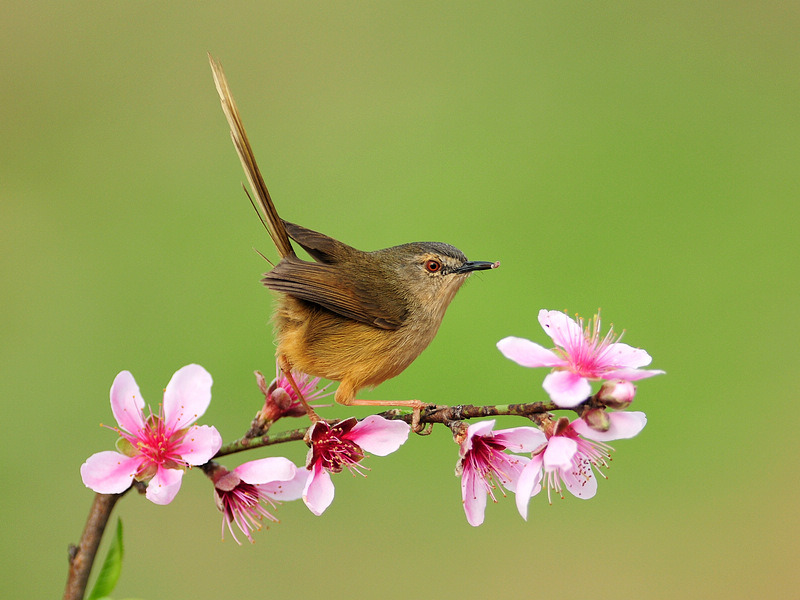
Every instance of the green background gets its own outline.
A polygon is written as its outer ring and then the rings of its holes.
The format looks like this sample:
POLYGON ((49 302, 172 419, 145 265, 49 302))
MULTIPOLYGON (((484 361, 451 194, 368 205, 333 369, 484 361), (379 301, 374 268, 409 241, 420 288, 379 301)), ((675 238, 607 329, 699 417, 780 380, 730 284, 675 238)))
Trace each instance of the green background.
MULTIPOLYGON (((394 456, 368 459, 368 478, 338 475, 334 504, 319 518, 295 501, 277 509, 282 522, 258 533, 254 547, 221 540, 210 484, 198 470, 188 474, 177 500, 163 508, 130 494, 114 510, 125 522, 127 555, 115 598, 351 597, 566 597, 571 598, 786 597, 798 587, 797 451, 798 283, 800 15, 794 2, 435 3, 45 2, 4 4, 0 98, 1 334, 0 374, 4 467, 1 579, 6 598, 59 598, 67 573, 67 543, 78 541, 93 494, 81 484, 78 467, 90 454, 113 447, 108 389, 119 370, 130 369, 153 407, 174 370, 193 361, 214 375, 213 402, 201 422, 216 425, 227 442, 243 434, 260 402, 252 370, 273 371, 269 294, 258 283, 266 264, 251 248, 276 255, 239 186, 243 178, 213 86, 205 52, 220 57, 280 214, 366 250, 417 240, 448 241, 474 259, 502 261, 502 269, 473 276, 454 302, 434 343, 406 372, 362 397, 484 404, 540 400, 544 370, 526 370, 504 359, 493 345, 506 334, 547 341, 535 319, 540 307, 591 315, 599 306, 632 345, 645 347, 668 375, 641 382, 634 409, 646 411, 650 423, 638 438, 617 442, 613 465, 593 500, 533 498, 529 522, 521 521, 510 496, 488 506, 485 525, 473 529, 465 521, 454 471, 456 448, 445 429, 411 440, 394 456)), ((226 465, 279 452, 301 463, 306 449, 297 444, 228 458, 226 465)), ((329 417, 368 414, 336 407, 323 411, 329 417)))

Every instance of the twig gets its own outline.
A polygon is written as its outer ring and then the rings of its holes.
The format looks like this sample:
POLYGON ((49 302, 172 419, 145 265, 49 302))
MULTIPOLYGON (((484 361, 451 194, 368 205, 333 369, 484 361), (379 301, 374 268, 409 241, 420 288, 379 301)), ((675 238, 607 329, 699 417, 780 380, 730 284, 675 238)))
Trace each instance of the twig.
POLYGON ((105 528, 115 504, 123 494, 96 494, 87 521, 85 528, 78 546, 70 545, 69 552, 69 574, 63 598, 65 600, 82 600, 84 596, 91 569, 105 528))
MULTIPOLYGON (((453 406, 441 405, 432 405, 422 410, 420 417, 420 424, 443 424, 448 426, 454 421, 493 416, 516 416, 527 417, 535 421, 537 416, 556 410, 565 410, 550 402, 527 403, 486 406, 462 405, 453 406)), ((308 428, 300 428, 271 435, 264 435, 257 437, 245 437, 225 445, 216 453, 215 458, 253 449, 286 442, 303 440, 308 428)), ((389 420, 402 420, 410 424, 413 417, 413 413, 394 408, 378 415, 389 420)), ((591 404, 591 398, 572 409, 580 414, 583 409, 591 404)), ((332 425, 339 420, 325 420, 332 425)))

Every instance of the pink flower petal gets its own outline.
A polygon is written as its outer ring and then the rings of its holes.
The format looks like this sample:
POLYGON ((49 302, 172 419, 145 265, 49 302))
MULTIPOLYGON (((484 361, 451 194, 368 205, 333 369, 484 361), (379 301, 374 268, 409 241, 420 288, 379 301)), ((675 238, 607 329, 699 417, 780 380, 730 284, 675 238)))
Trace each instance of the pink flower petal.
POLYGON ((494 432, 493 439, 497 442, 502 444, 509 450, 513 452, 534 452, 543 446, 547 443, 547 439, 545 435, 541 430, 531 427, 517 427, 494 432))
POLYGON ((311 473, 307 468, 297 468, 295 476, 292 479, 261 484, 256 486, 263 494, 275 500, 284 501, 291 501, 301 498, 311 473))
POLYGON ((558 346, 568 349, 573 347, 576 341, 582 342, 584 338, 583 332, 578 324, 564 313, 557 311, 548 311, 544 309, 539 311, 538 320, 545 331, 558 346))
POLYGON ((178 370, 173 376, 165 389, 163 401, 165 424, 172 431, 184 428, 193 423, 207 410, 211 399, 211 387, 213 382, 210 374, 201 366, 194 364, 190 364, 178 370))
POLYGON ((403 421, 385 419, 376 415, 371 415, 357 423, 349 433, 345 435, 345 439, 350 439, 366 451, 378 456, 384 456, 397 450, 409 438, 410 426, 403 421))
POLYGON ((543 460, 543 453, 534 456, 523 469, 517 482, 516 489, 516 504, 519 512, 523 519, 527 520, 528 507, 530 498, 541 491, 542 466, 543 460))
POLYGON ((122 371, 115 378, 110 391, 110 401, 113 415, 121 428, 130 433, 136 433, 145 426, 142 412, 144 405, 144 401, 140 393, 139 388, 132 375, 129 371, 122 371))
POLYGON ((159 466, 156 474, 149 482, 147 487, 146 498, 156 504, 163 505, 169 504, 179 492, 184 471, 181 469, 166 469, 159 466))
POLYGON ((563 366, 568 363, 552 351, 527 339, 512 336, 502 339, 497 343, 497 347, 505 357, 525 367, 546 367, 563 366))
POLYGON ((496 419, 489 419, 491 420, 479 421, 468 426, 468 437, 477 436, 481 437, 489 435, 492 435, 494 427, 496 423, 496 419))
POLYGON ((111 494, 121 493, 129 488, 140 463, 140 458, 136 457, 131 458, 114 451, 103 451, 90 456, 81 467, 80 471, 83 482, 87 487, 98 493, 111 494))
POLYGON ((192 426, 186 432, 179 448, 176 448, 176 453, 190 465, 202 465, 209 461, 217 452, 222 444, 222 439, 215 427, 204 425, 202 426, 192 426))
POLYGON ((561 436, 554 436, 549 439, 547 448, 543 453, 543 463, 545 471, 552 471, 557 469, 561 471, 569 470, 572 464, 572 460, 577 451, 577 443, 575 440, 561 436))
POLYGON ((568 491, 573 494, 576 498, 583 499, 590 499, 596 495, 597 487, 597 478, 591 467, 589 462, 585 461, 582 466, 585 471, 572 468, 561 470, 560 474, 568 491))
POLYGON ((609 345, 602 354, 602 361, 610 366, 626 368, 637 368, 648 365, 652 362, 651 356, 644 350, 640 348, 636 348, 624 343, 617 342, 609 345))
POLYGON ((473 468, 466 466, 461 480, 462 500, 467 520, 470 525, 474 526, 478 526, 483 523, 488 496, 483 478, 473 468))
POLYGON ((571 423, 572 430, 589 439, 603 442, 634 437, 643 429, 647 421, 645 413, 636 411, 627 411, 623 412, 608 412, 610 426, 608 430, 604 432, 597 431, 591 428, 581 419, 577 419, 571 423))
POLYGON ((319 516, 329 507, 333 500, 335 491, 330 475, 319 463, 315 463, 302 493, 302 499, 312 513, 319 516))
POLYGON ((661 370, 642 370, 630 368, 609 371, 602 374, 603 379, 619 379, 629 381, 637 381, 642 379, 651 377, 656 375, 665 374, 665 371, 661 370))
POLYGON ((520 474, 530 460, 528 457, 511 454, 502 453, 495 458, 496 476, 499 482, 508 490, 512 492, 516 492, 520 474))
POLYGON ((285 481, 290 480, 295 477, 297 470, 296 466, 289 459, 282 457, 268 457, 247 462, 235 468, 234 471, 244 482, 255 485, 258 484, 264 484, 276 481, 285 481))
POLYGON ((543 387, 550 397, 552 401, 560 407, 569 408, 577 405, 591 395, 591 386, 588 381, 580 375, 571 371, 556 371, 547 375, 543 382, 543 387))
POLYGON ((467 435, 464 441, 460 444, 459 453, 462 459, 472 448, 472 443, 473 437, 484 437, 492 434, 492 431, 496 421, 494 420, 478 421, 467 428, 467 435))

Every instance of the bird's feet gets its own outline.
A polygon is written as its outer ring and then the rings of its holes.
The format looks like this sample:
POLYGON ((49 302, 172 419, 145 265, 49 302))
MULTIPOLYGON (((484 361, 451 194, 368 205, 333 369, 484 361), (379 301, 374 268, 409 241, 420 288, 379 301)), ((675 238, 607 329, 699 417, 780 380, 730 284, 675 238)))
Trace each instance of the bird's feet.
POLYGON ((427 409, 436 407, 436 405, 425 403, 419 400, 367 400, 353 399, 348 405, 371 406, 390 406, 412 408, 412 413, 411 430, 420 435, 429 435, 432 430, 432 422, 427 424, 422 423, 422 412, 427 409))

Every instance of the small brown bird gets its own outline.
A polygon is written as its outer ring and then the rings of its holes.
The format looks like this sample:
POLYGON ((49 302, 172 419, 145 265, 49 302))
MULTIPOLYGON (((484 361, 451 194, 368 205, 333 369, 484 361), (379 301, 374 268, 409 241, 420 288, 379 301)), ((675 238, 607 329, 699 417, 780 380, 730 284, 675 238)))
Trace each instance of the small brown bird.
MULTIPOLYGON (((264 286, 281 293, 274 315, 274 323, 278 341, 276 354, 281 368, 291 381, 291 368, 340 383, 335 396, 337 402, 346 405, 406 406, 414 408, 416 413, 425 405, 417 400, 388 401, 355 399, 358 390, 375 386, 401 373, 428 345, 436 334, 446 310, 457 291, 473 271, 497 268, 498 262, 469 261, 460 250, 447 244, 434 242, 409 243, 371 252, 363 252, 325 235, 282 220, 277 213, 257 165, 237 108, 220 64, 208 55, 223 109, 231 129, 231 135, 251 188, 263 215, 262 220, 282 258, 263 279, 264 286), (290 239, 299 244, 315 260, 306 262, 296 255, 290 239)), ((316 415, 308 407, 310 418, 315 419, 316 415)))

